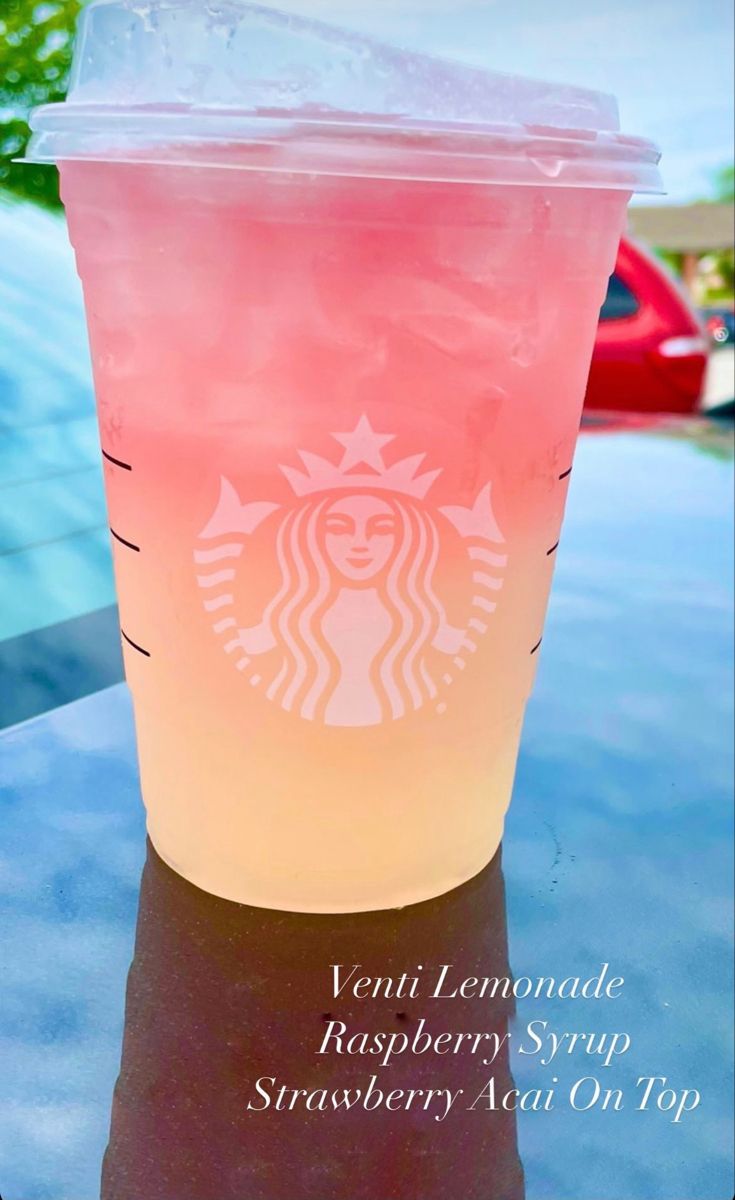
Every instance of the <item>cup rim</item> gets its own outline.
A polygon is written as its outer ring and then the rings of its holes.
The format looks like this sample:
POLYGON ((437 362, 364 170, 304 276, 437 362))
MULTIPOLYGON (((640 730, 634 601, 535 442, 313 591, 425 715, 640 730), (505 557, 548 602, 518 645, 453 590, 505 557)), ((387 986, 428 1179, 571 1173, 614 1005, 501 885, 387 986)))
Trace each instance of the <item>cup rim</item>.
POLYGON ((45 163, 73 160, 209 167, 365 177, 571 187, 653 193, 664 192, 659 170, 660 150, 651 140, 614 131, 531 125, 425 121, 365 114, 271 110, 246 111, 232 108, 173 105, 119 107, 70 101, 36 108, 31 117, 32 134, 25 161, 45 163))

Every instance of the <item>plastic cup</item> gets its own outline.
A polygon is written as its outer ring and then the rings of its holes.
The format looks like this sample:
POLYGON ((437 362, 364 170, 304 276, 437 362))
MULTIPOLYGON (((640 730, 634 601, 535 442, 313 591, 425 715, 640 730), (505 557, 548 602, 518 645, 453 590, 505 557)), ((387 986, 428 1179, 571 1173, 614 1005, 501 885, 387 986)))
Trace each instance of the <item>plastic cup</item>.
POLYGON ((614 101, 595 93, 514 79, 401 52, 338 30, 249 5, 139 4, 95 4, 84 11, 70 100, 35 114, 33 156, 57 161, 87 307, 128 682, 134 699, 143 792, 151 839, 165 862, 204 890, 251 905, 319 913, 399 907, 443 893, 480 872, 498 849, 512 787, 524 710, 536 669, 597 321, 633 189, 658 188, 655 147, 617 133, 614 101))

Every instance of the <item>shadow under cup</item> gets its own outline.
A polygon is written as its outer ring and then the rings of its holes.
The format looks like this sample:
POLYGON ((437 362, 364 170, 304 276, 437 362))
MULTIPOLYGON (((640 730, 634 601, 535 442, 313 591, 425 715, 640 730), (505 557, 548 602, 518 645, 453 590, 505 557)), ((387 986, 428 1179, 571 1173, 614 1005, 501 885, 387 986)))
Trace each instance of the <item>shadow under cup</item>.
POLYGON ((143 790, 152 842, 174 869, 208 892, 252 905, 305 912, 347 912, 403 906, 441 894, 480 872, 498 848, 511 791, 523 715, 536 667, 598 315, 616 253, 629 192, 584 188, 389 180, 207 166, 79 161, 61 162, 63 194, 86 296, 128 680, 134 697, 143 790))
POLYGON ((122 1062, 113 1103, 110 1138, 102 1174, 102 1200, 376 1200, 524 1200, 523 1172, 518 1154, 516 1118, 510 1070, 508 1031, 514 1003, 509 976, 504 889, 500 855, 474 880, 446 896, 399 911, 334 916, 279 913, 232 904, 197 890, 169 869, 150 847, 142 881, 134 959, 128 982, 122 1062), (360 1036, 406 1034, 408 1045, 425 1030, 433 1039, 454 1031, 434 1050, 397 1051, 384 1067, 375 1056, 358 1053, 360 1036), (359 963, 359 974, 384 980, 376 995, 356 1000, 349 986, 335 999, 332 966, 359 963), (501 981, 483 996, 450 997, 463 980, 474 977, 501 981), (398 984, 403 973, 420 981, 415 995, 386 995, 388 979, 398 984), (449 1111, 441 1096, 427 1099, 429 1089, 450 1089, 456 1098, 449 1111), (362 1100, 373 1076, 383 1101, 362 1100), (438 996, 433 998, 445 962, 453 967, 438 996), (331 1094, 354 1101, 348 1109, 331 1107, 331 1094), (483 1033, 473 1054, 471 1038, 456 1039, 458 1033, 483 1033), (318 1053, 331 1029, 327 1052, 318 1053))

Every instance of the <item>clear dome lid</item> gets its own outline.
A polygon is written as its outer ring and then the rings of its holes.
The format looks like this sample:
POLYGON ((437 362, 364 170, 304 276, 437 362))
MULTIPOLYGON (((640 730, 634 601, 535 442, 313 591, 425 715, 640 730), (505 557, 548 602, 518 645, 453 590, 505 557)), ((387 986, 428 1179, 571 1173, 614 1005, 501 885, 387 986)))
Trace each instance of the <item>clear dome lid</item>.
POLYGON ((35 110, 28 157, 36 161, 88 158, 98 160, 190 163, 200 165, 388 177, 563 185, 660 192, 659 154, 652 142, 620 134, 617 105, 613 96, 582 88, 527 79, 408 51, 329 24, 242 0, 96 0, 81 11, 68 100, 35 110))

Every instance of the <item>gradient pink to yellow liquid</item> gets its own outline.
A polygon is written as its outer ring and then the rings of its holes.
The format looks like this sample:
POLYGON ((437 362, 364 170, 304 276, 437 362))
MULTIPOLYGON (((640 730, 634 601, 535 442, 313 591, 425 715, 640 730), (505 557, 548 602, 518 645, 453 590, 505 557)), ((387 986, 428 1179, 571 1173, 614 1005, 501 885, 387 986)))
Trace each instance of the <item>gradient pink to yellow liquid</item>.
POLYGON ((62 163, 63 190, 87 302, 128 678, 134 698, 143 791, 153 843, 173 867, 202 888, 244 903, 304 911, 348 911, 405 905, 445 891, 480 871, 497 849, 511 792, 523 714, 536 668, 597 318, 619 239, 627 195, 592 191, 316 177, 213 168, 62 163))

